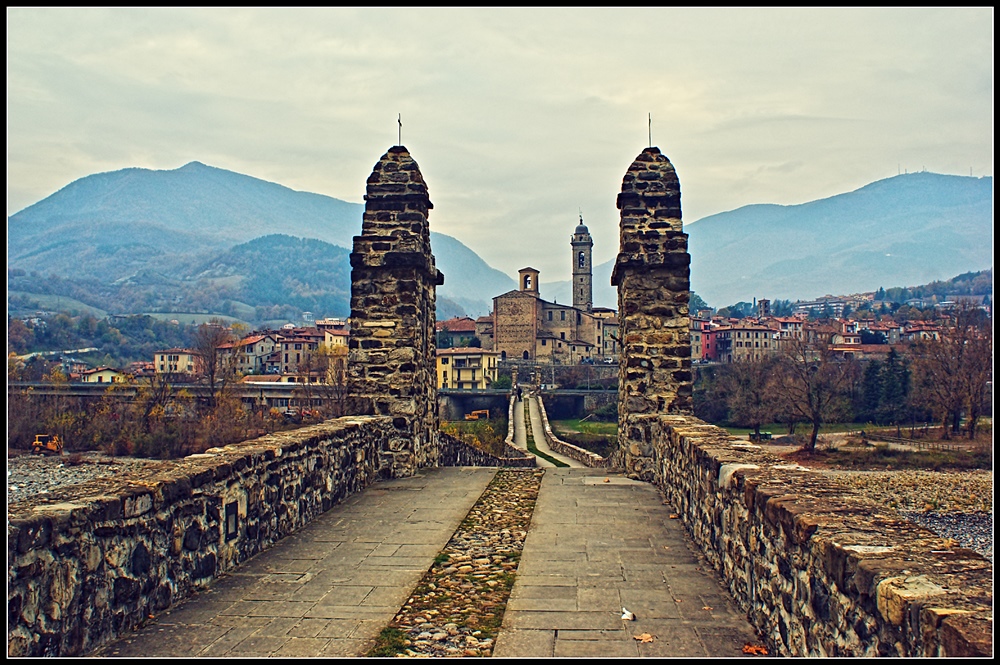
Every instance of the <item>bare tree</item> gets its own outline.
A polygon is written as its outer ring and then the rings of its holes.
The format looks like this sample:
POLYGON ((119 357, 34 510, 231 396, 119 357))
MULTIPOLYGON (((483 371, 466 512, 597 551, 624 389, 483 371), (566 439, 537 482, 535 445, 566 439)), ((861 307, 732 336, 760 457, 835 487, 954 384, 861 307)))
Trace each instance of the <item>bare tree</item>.
POLYGON ((332 345, 322 344, 314 354, 318 373, 323 377, 321 383, 316 386, 316 390, 320 397, 328 406, 326 410, 331 417, 339 417, 345 415, 348 392, 348 369, 347 365, 348 349, 346 345, 332 345))
POLYGON ((233 346, 238 339, 231 329, 220 319, 214 318, 208 322, 199 326, 194 334, 194 349, 197 354, 196 362, 198 374, 205 380, 209 387, 209 407, 214 409, 217 397, 227 383, 235 377, 237 354, 233 346))
POLYGON ((745 358, 724 366, 719 377, 719 387, 724 393, 728 401, 730 421, 739 426, 753 428, 754 438, 759 439, 761 426, 772 421, 776 414, 777 409, 773 396, 774 387, 778 378, 776 358, 768 356, 760 359, 745 358))
POLYGON ((967 301, 961 301, 954 311, 954 325, 942 334, 940 338, 917 341, 913 346, 915 361, 914 372, 915 398, 942 422, 945 439, 961 432, 961 417, 965 412, 969 439, 974 439, 979 419, 986 409, 992 376, 992 321, 985 312, 967 301))
POLYGON ((847 405, 846 390, 857 371, 854 362, 838 358, 824 343, 809 343, 794 339, 788 341, 778 359, 780 369, 776 386, 779 409, 796 418, 800 418, 812 424, 812 432, 804 449, 814 450, 821 425, 846 413, 847 405))

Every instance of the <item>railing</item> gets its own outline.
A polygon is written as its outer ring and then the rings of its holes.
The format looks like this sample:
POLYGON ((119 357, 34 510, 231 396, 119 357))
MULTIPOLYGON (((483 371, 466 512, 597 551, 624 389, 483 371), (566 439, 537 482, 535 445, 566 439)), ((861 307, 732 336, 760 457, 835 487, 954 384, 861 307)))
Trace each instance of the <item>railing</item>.
MULTIPOLYGON (((921 450, 936 450, 959 451, 967 450, 971 447, 969 442, 952 442, 926 441, 918 439, 896 437, 875 431, 859 430, 850 434, 859 437, 863 440, 882 442, 908 446, 921 450)), ((974 441, 972 447, 977 447, 974 441)))

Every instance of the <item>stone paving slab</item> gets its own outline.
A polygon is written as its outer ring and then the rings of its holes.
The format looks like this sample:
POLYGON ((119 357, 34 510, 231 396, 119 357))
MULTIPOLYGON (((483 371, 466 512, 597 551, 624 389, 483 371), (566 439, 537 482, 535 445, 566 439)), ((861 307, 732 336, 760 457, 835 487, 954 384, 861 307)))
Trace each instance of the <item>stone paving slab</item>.
MULTIPOLYGON (((143 629, 97 651, 94 657, 355 658, 364 654, 382 628, 386 627, 493 477, 496 469, 447 468, 426 470, 412 478, 378 483, 349 499, 196 595, 163 613, 143 629)), ((738 657, 747 642, 758 642, 757 636, 675 519, 653 486, 600 469, 548 468, 545 475, 493 656, 514 658, 665 657, 738 657), (620 619, 623 606, 636 614, 635 622, 620 619), (652 635, 650 642, 639 642, 634 635, 652 635)))
POLYGON ((496 473, 494 468, 440 468, 421 471, 414 477, 377 483, 339 504, 300 530, 240 566, 235 572, 219 579, 202 592, 168 609, 144 628, 96 651, 97 657, 358 657, 394 616, 496 473))
POLYGON ((493 655, 506 658, 741 657, 744 644, 759 642, 756 632, 736 607, 719 580, 694 547, 679 520, 668 518, 671 512, 654 486, 599 469, 547 468, 515 581, 493 655), (635 622, 621 619, 623 606, 636 615, 635 622), (652 641, 643 643, 634 637, 648 632, 652 641))

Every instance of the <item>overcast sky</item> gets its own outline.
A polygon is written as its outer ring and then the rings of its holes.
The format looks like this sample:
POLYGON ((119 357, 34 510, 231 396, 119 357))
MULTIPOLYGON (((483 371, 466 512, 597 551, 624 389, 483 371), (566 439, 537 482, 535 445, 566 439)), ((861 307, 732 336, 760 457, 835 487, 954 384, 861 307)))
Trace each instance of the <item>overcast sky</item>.
POLYGON ((130 167, 173 169, 195 160, 299 189, 361 203, 367 177, 380 156, 397 141, 397 115, 402 117, 402 141, 422 169, 433 204, 431 229, 456 237, 509 276, 528 265, 541 270, 543 282, 570 278, 569 240, 581 212, 595 240, 595 264, 616 255, 619 217, 614 202, 627 167, 650 141, 669 157, 680 177, 684 223, 753 203, 796 204, 840 194, 907 170, 978 176, 993 174, 993 8, 782 9, 568 8, 422 9, 7 9, 8 216, 83 176, 130 167))

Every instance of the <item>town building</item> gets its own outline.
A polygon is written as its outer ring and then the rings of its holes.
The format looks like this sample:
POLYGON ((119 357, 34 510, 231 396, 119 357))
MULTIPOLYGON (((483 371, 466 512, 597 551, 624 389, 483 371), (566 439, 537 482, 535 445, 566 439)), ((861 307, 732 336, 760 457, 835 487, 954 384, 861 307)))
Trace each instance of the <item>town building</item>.
POLYGON ((80 373, 80 380, 85 383, 105 383, 109 384, 116 383, 124 383, 128 377, 120 371, 109 367, 99 367, 92 369, 86 370, 80 373))
POLYGON ((581 218, 571 237, 573 305, 559 304, 541 299, 539 289, 539 271, 528 266, 519 271, 518 289, 493 297, 492 325, 476 321, 476 329, 485 348, 489 348, 498 353, 501 361, 518 360, 558 364, 573 364, 598 360, 616 360, 620 349, 618 338, 618 320, 614 309, 593 307, 592 286, 592 239, 581 218))
POLYGON ((268 361, 278 349, 279 343, 279 336, 272 333, 254 333, 234 343, 220 345, 219 350, 226 354, 235 354, 235 357, 231 359, 232 365, 236 372, 244 375, 263 374, 268 371, 268 361))
POLYGON ((437 350, 437 360, 436 367, 438 389, 481 390, 488 389, 497 377, 498 353, 474 347, 457 347, 437 350))
POLYGON ((189 375, 193 376, 196 372, 197 365, 196 360, 199 354, 195 351, 190 349, 175 348, 155 352, 154 357, 155 368, 157 374, 189 375))
POLYGON ((476 321, 469 317, 456 317, 451 319, 436 322, 437 343, 439 348, 449 348, 470 346, 470 342, 477 337, 477 326, 476 321))
POLYGON ((762 360, 774 354, 777 350, 775 342, 777 333, 766 325, 749 320, 743 322, 721 327, 716 330, 716 355, 719 362, 731 363, 752 360, 762 360))

